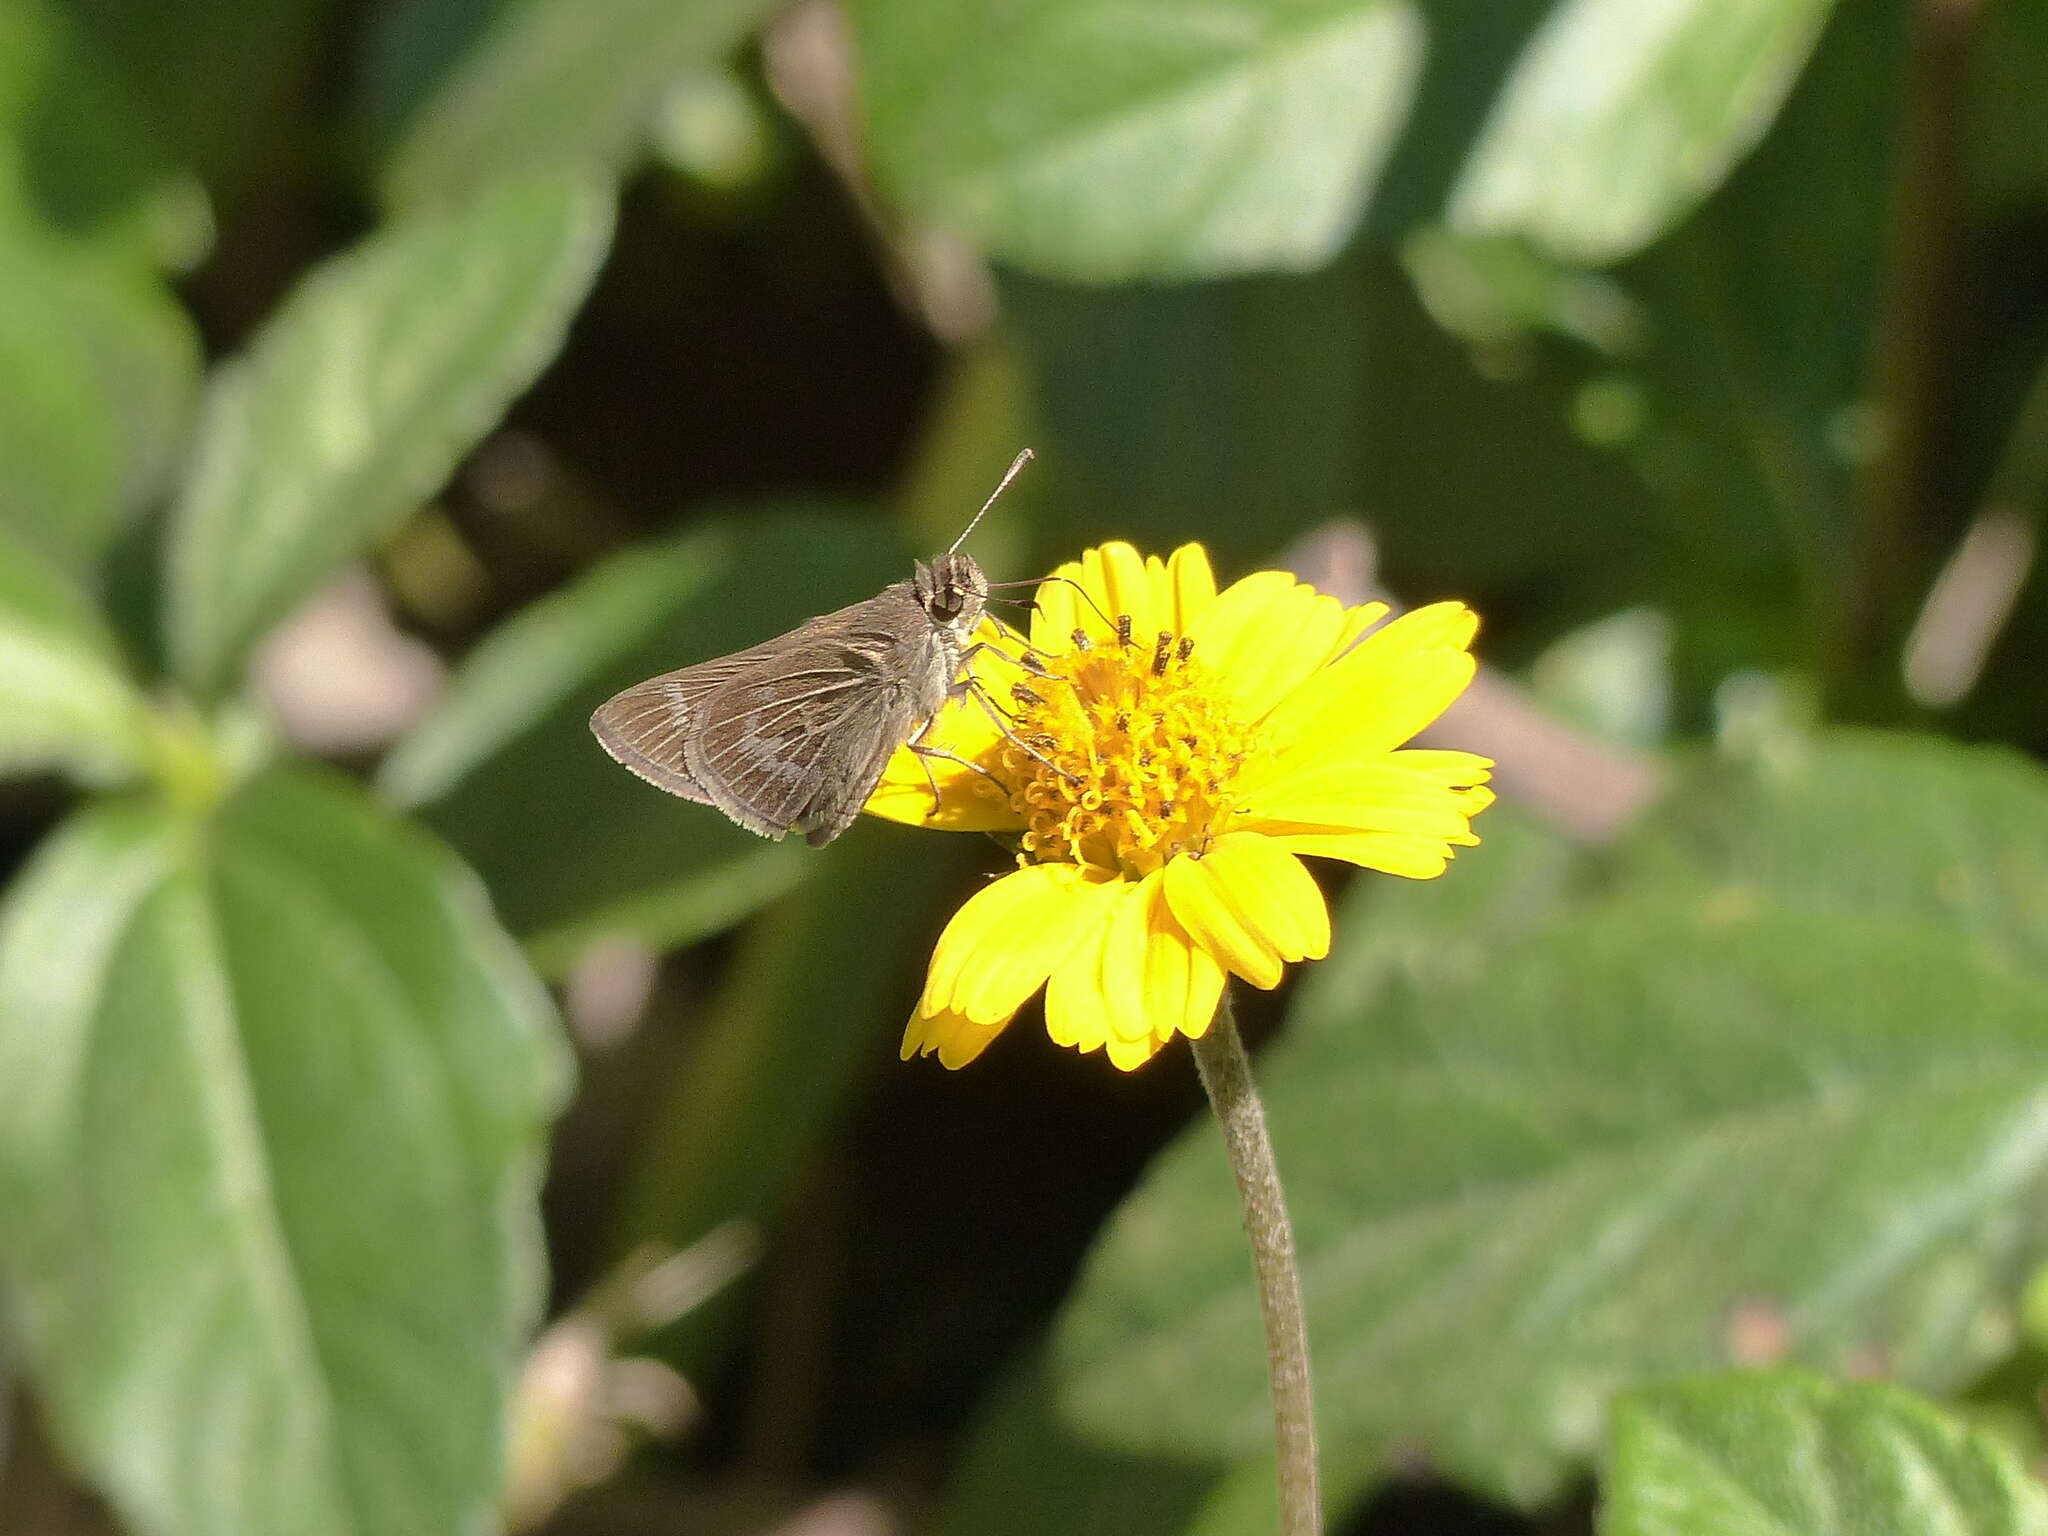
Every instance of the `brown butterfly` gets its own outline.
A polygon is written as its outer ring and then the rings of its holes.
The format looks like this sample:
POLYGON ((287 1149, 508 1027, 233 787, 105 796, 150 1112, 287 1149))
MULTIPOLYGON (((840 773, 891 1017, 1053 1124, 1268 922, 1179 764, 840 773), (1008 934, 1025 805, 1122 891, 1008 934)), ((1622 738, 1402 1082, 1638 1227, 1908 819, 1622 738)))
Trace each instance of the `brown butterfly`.
POLYGON ((917 744, 940 707, 966 689, 962 676, 988 596, 990 584, 975 560, 957 548, 1032 454, 1024 450, 955 545, 872 598, 821 616, 751 648, 654 677, 616 694, 591 716, 591 730, 611 757, 659 789, 716 808, 751 832, 775 839, 799 831, 813 847, 825 845, 846 830, 871 796, 897 746, 917 744))

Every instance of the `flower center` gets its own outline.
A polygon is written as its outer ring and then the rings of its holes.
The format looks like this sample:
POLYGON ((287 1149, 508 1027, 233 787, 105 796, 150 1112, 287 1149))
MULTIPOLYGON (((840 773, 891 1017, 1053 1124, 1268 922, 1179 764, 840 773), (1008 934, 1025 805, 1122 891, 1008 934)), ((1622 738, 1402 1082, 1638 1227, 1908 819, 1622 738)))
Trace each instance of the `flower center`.
POLYGON ((1084 863, 1134 879, 1150 873, 1183 850, 1199 850, 1231 812, 1234 779, 1252 746, 1252 732, 1235 721, 1194 655, 1192 640, 1161 632, 1151 645, 1133 638, 1128 616, 1118 618, 1119 641, 1091 643, 1085 632, 1075 631, 1073 651, 1043 660, 1045 675, 1027 678, 1011 688, 1012 738, 1001 746, 1002 774, 1014 809, 1027 823, 1021 847, 1033 861, 1084 863))

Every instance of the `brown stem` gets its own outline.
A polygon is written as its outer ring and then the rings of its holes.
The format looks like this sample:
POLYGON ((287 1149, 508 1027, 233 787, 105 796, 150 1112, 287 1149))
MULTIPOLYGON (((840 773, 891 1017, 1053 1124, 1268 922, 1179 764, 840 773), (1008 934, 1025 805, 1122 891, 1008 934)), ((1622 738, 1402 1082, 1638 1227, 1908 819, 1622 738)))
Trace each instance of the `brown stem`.
POLYGON ((1901 119, 1887 237, 1887 270, 1875 327, 1868 393, 1880 410, 1886 438, 1856 487, 1841 593, 1828 657, 1829 687, 1837 702, 1872 665, 1888 662, 1911 619, 1934 542, 1923 522, 1946 396, 1955 379, 1948 362, 1953 324, 1954 270, 1963 230, 1964 138, 1971 52, 1983 0, 1918 0, 1909 17, 1901 119))
POLYGON ((1269 1380, 1274 1418, 1281 1536, 1321 1536, 1322 1515, 1306 1322, 1292 1230, 1262 1107, 1227 990, 1208 1032, 1190 1043, 1203 1084, 1219 1122, 1243 1206, 1245 1229, 1250 1242, 1266 1340, 1269 1380))

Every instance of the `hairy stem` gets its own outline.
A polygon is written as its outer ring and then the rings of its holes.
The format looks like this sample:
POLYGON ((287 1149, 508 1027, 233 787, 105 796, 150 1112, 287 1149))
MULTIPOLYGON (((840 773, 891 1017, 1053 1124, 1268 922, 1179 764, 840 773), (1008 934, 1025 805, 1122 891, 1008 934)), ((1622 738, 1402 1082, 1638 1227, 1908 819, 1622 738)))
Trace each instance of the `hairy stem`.
POLYGON ((1322 1520, 1310 1363, 1298 1264, 1277 1165, 1251 1070, 1227 990, 1208 1033, 1190 1042, 1201 1079, 1219 1123, 1241 1197, 1245 1229, 1250 1242, 1265 1333, 1277 1455, 1281 1536, 1320 1536, 1322 1520))

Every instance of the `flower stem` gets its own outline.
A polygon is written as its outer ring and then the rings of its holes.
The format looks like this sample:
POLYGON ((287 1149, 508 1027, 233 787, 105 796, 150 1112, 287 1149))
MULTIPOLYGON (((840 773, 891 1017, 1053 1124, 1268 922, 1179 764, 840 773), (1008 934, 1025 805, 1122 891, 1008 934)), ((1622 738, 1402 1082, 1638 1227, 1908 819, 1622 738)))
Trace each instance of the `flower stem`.
POLYGON ((1265 1334, 1275 1433, 1281 1536, 1320 1536, 1322 1519, 1311 1378, 1304 1309, 1292 1230, 1263 1110, 1227 989, 1208 1032, 1189 1041, 1202 1081, 1220 1125, 1243 1205, 1245 1229, 1250 1242, 1265 1334))

